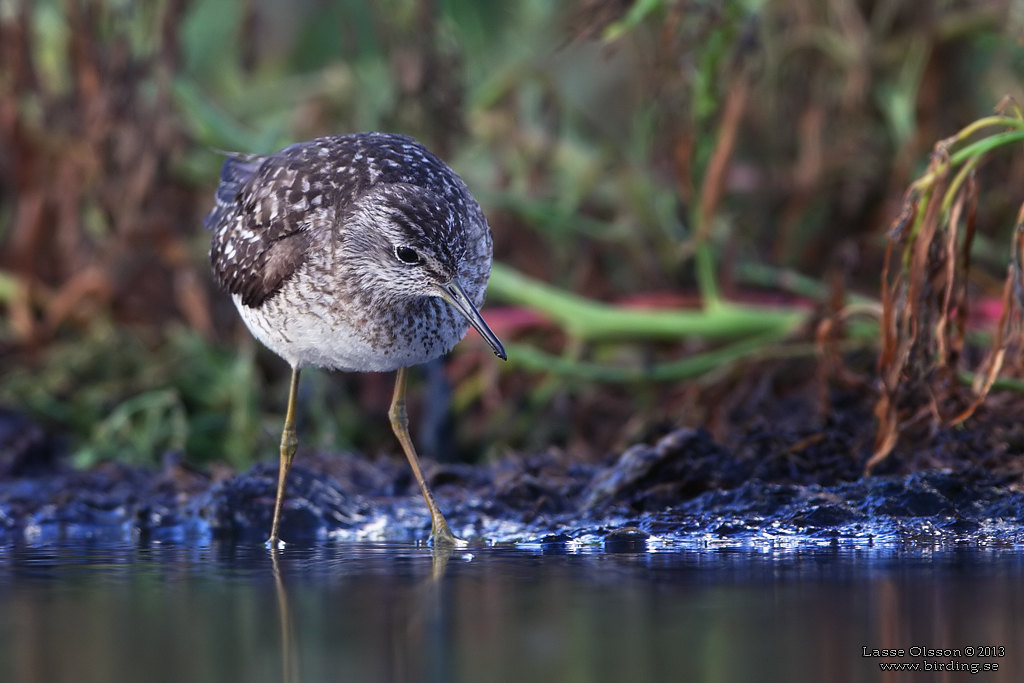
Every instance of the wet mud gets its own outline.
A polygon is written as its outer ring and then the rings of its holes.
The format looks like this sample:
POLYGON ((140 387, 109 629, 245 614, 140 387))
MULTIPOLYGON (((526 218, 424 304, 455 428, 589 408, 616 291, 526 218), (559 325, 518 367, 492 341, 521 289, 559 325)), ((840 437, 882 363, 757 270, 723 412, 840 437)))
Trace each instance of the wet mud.
MULTIPOLYGON (((514 543, 556 549, 577 546, 599 546, 608 551, 633 552, 653 548, 720 546, 951 544, 1014 545, 1024 544, 1024 495, 1014 450, 996 424, 980 422, 978 429, 931 435, 931 461, 942 466, 912 470, 922 456, 911 448, 890 463, 890 474, 859 477, 867 451, 850 447, 859 437, 834 425, 832 431, 782 435, 756 429, 728 448, 702 429, 675 429, 652 443, 633 446, 602 465, 570 463, 556 452, 513 457, 488 465, 426 463, 428 477, 455 533, 472 543, 514 543)), ((203 544, 215 539, 260 544, 268 534, 277 478, 277 464, 258 464, 242 474, 210 474, 170 456, 159 470, 106 462, 87 470, 74 470, 61 457, 62 445, 18 413, 0 414, 0 543, 41 544, 72 541, 203 544)), ((429 535, 429 516, 405 462, 384 458, 372 461, 357 455, 299 456, 289 480, 281 537, 292 544, 358 540, 425 541, 429 535)))

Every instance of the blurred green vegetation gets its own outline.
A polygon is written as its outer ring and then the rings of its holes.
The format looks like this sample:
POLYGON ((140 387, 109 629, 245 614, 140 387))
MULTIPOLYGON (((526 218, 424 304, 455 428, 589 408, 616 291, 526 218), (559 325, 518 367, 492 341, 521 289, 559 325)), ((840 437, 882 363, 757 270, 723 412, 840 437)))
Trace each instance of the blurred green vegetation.
MULTIPOLYGON (((708 382, 679 382, 714 371, 715 382, 738 381, 737 359, 814 352, 804 325, 842 281, 843 295, 876 297, 886 229, 908 184, 925 169, 932 144, 989 112, 1007 94, 1022 102, 1024 16, 1007 1, 667 0, 545 2, 541 0, 304 0, 283 4, 265 0, 85 0, 0 3, 0 301, 0 400, 24 408, 70 435, 80 464, 108 456, 153 463, 166 451, 182 451, 195 461, 224 460, 237 467, 274 453, 287 383, 282 364, 249 339, 228 300, 210 285, 201 219, 210 206, 223 150, 265 153, 318 135, 385 129, 414 135, 449 161, 483 204, 494 231, 497 267, 490 299, 545 315, 489 310, 495 328, 513 350, 508 368, 498 368, 480 344, 462 343, 445 367, 453 390, 454 434, 433 455, 473 459, 512 449, 565 448, 572 457, 593 458, 669 424, 703 424, 717 408, 700 397, 708 382), (666 314, 590 306, 569 293, 604 302, 675 309, 666 314), (536 292, 523 273, 559 288, 536 292), (798 346, 778 346, 796 334, 798 346)), ((379 377, 308 372, 303 379, 300 429, 302 448, 394 451, 385 418, 389 385, 379 377)), ((1001 155, 979 169, 988 189, 979 206, 975 292, 998 294, 1008 255, 990 245, 1007 244, 1024 183, 1021 156, 1001 155)), ((436 397, 437 382, 422 381, 419 391, 436 397)))

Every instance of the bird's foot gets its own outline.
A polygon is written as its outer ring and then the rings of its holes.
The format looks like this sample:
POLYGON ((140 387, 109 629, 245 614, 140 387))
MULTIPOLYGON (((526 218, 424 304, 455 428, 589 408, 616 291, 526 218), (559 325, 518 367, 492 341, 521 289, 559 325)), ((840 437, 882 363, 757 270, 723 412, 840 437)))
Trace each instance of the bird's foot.
POLYGON ((428 541, 435 547, 443 547, 456 548, 468 546, 468 542, 455 536, 446 522, 442 517, 439 524, 435 519, 432 525, 432 533, 428 541))

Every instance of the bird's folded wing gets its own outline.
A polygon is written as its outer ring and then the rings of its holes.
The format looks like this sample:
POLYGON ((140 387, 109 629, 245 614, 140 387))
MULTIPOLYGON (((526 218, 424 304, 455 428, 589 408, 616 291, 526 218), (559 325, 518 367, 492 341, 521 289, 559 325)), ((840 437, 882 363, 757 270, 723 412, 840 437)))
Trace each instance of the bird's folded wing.
POLYGON ((216 280, 229 292, 240 296, 243 304, 255 308, 280 289, 281 285, 304 263, 311 240, 306 229, 310 210, 309 181, 291 155, 279 154, 271 157, 232 155, 224 162, 214 207, 203 223, 214 233, 211 243, 211 262, 216 280))

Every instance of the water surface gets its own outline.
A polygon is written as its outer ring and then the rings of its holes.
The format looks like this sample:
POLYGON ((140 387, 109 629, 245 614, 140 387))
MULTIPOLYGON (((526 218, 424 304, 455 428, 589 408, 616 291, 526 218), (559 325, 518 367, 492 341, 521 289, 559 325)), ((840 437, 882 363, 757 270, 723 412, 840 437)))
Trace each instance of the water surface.
POLYGON ((698 548, 616 553, 586 549, 473 547, 444 558, 423 547, 395 543, 289 548, 274 561, 263 548, 221 545, 198 548, 152 547, 0 547, 0 682, 211 681, 829 681, 1020 680, 1024 671, 1024 555, 1013 549, 945 548, 698 548), (996 671, 941 673, 882 673, 878 662, 951 662, 966 666, 999 664, 996 671), (961 648, 960 657, 864 658, 863 649, 916 647, 961 648), (968 657, 964 649, 1002 646, 1002 657, 968 657))

